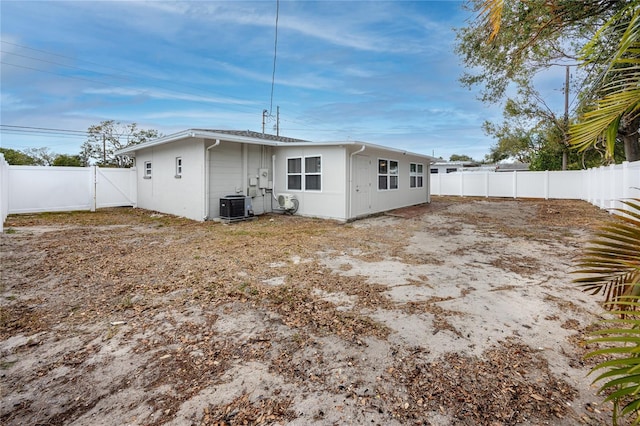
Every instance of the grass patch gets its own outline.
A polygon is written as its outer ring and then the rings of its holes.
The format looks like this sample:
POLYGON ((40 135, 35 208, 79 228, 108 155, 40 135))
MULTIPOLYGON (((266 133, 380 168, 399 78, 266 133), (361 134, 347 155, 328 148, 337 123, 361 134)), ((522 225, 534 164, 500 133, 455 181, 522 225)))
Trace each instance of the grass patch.
POLYGON ((0 370, 7 370, 17 363, 19 361, 17 360, 13 361, 1 361, 0 364, 0 370))

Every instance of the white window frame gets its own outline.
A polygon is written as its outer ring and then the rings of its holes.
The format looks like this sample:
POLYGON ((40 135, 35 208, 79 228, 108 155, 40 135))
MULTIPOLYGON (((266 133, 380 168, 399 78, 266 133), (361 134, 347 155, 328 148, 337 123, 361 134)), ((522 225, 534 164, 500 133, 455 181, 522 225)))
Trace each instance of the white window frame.
POLYGON ((321 192, 323 184, 322 173, 322 164, 323 160, 321 155, 305 155, 307 156, 286 157, 286 185, 287 191, 314 192, 321 192), (313 171, 307 172, 306 167, 306 160, 313 158, 319 158, 320 162, 319 167, 319 171, 313 171), (311 176, 319 176, 319 188, 307 188, 307 177, 311 176), (291 160, 299 160, 300 166, 300 171, 290 171, 289 164, 291 160), (299 188, 290 186, 290 177, 295 176, 299 177, 300 186, 299 188))
POLYGON ((146 179, 151 179, 152 175, 152 162, 150 161, 145 161, 144 164, 144 169, 143 174, 144 172, 143 178, 146 179))
POLYGON ((303 157, 286 157, 286 186, 288 191, 303 191, 303 157), (300 164, 300 170, 291 172, 289 168, 289 164, 291 160, 299 160, 300 164), (299 182, 300 188, 294 188, 290 187, 290 176, 295 176, 299 177, 299 182))
POLYGON ((424 187, 424 165, 421 163, 410 163, 410 174, 409 172, 410 180, 410 188, 415 189, 419 189, 424 187))
POLYGON ((391 159, 387 158, 378 158, 377 163, 378 191, 394 191, 399 189, 400 163, 396 160, 391 159), (381 161, 386 162, 386 172, 381 172, 381 161), (385 182, 385 188, 381 188, 381 178, 384 178, 385 182), (395 178, 395 187, 392 187, 392 178, 395 178), (392 170, 392 163, 395 163, 395 171, 392 170))
POLYGON ((182 157, 178 156, 180 157, 176 157, 175 162, 176 169, 175 172, 175 178, 181 178, 182 176, 183 165, 182 161, 182 157))
POLYGON ((322 155, 311 155, 309 156, 305 156, 303 162, 303 177, 304 175, 303 186, 305 191, 315 191, 319 192, 322 191, 322 155), (311 172, 307 171, 307 159, 314 159, 319 158, 319 171, 313 171, 311 172), (312 189, 307 188, 307 177, 312 176, 319 176, 319 188, 310 188, 312 189))

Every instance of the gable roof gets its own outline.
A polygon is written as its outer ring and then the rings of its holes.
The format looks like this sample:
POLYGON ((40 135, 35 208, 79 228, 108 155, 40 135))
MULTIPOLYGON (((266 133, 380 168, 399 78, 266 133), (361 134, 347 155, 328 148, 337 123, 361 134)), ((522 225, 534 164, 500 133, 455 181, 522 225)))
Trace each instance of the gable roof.
POLYGON ((253 144, 275 146, 287 143, 309 143, 309 141, 261 133, 252 131, 204 129, 190 129, 172 134, 131 146, 126 147, 115 152, 115 155, 129 155, 143 149, 188 138, 200 138, 214 140, 221 140, 233 142, 249 143, 253 144))
POLYGON ((142 143, 124 148, 115 152, 115 155, 134 155, 136 151, 163 144, 178 141, 189 138, 202 138, 212 140, 221 140, 226 141, 278 147, 287 146, 334 146, 355 145, 405 154, 409 154, 428 159, 429 163, 437 161, 432 157, 427 155, 410 152, 403 150, 364 142, 356 141, 316 142, 305 140, 260 133, 252 131, 200 129, 189 129, 184 131, 162 137, 142 143))

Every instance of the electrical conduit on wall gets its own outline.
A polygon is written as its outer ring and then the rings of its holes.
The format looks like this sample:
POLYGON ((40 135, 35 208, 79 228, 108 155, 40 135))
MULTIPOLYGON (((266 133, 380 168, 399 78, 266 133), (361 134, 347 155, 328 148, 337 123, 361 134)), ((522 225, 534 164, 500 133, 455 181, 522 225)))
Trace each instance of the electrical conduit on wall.
POLYGON ((210 173, 210 150, 220 145, 220 140, 216 138, 216 142, 212 145, 206 148, 205 164, 204 183, 204 195, 203 218, 205 221, 209 219, 210 209, 209 179, 210 173))

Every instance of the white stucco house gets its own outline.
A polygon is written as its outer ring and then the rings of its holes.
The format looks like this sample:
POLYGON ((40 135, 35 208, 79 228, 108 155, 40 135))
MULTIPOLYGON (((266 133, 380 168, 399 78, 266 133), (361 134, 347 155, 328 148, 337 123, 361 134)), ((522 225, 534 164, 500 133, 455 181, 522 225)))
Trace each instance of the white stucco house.
POLYGON ((190 129, 120 150, 116 154, 135 158, 137 173, 137 207, 181 216, 200 221, 219 218, 223 206, 224 216, 228 214, 225 201, 236 196, 250 203, 251 213, 257 215, 269 212, 276 212, 294 206, 298 215, 346 221, 397 208, 430 202, 429 172, 433 157, 368 143, 349 141, 319 143, 247 131, 190 129))

